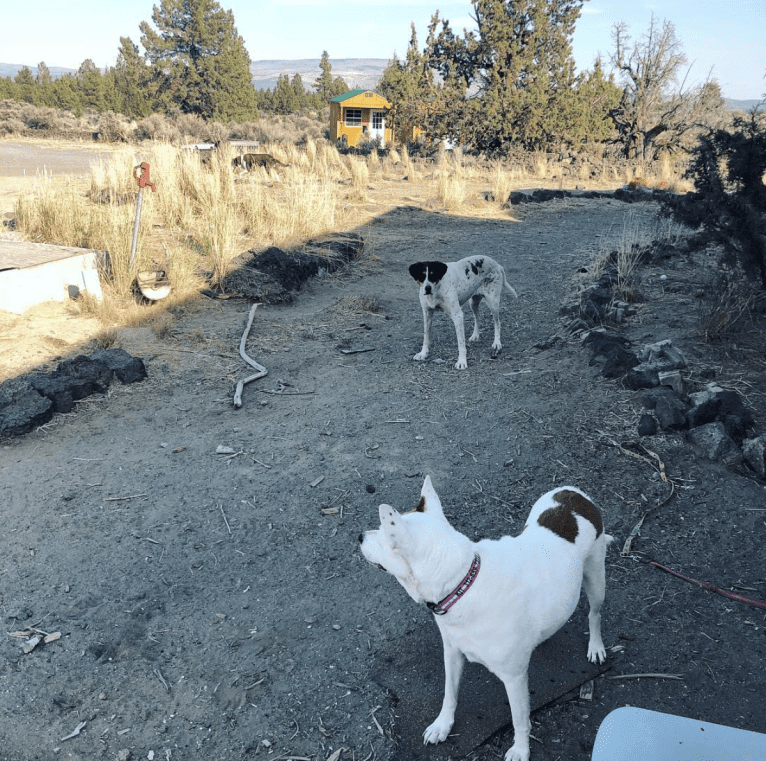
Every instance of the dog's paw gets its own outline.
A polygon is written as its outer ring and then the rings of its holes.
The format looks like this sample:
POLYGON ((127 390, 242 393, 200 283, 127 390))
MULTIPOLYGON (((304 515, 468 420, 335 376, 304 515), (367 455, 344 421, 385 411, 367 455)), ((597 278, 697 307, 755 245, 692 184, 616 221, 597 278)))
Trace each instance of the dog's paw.
POLYGON ((474 330, 474 331, 468 339, 469 342, 475 342, 479 340, 480 336, 480 334, 478 330, 474 330))
POLYGON ((498 357, 502 350, 502 344, 493 344, 491 349, 491 353, 490 355, 493 360, 498 357))
POLYGON ((418 361, 424 361, 427 359, 429 352, 426 350, 421 350, 419 353, 413 356, 413 360, 418 361))
POLYGON ((528 744, 524 747, 523 747, 515 743, 507 752, 503 761, 529 761, 530 753, 528 744))
POLYGON ((425 730, 423 736, 424 740, 424 744, 436 744, 445 740, 447 737, 452 727, 453 722, 445 719, 440 716, 425 730))
POLYGON ((467 364, 467 359, 461 358, 459 358, 454 367, 458 370, 463 370, 467 369, 468 365, 467 364))
POLYGON ((603 643, 600 642, 596 643, 589 643, 588 654, 588 658, 589 662, 597 664, 603 663, 606 659, 606 652, 603 643))

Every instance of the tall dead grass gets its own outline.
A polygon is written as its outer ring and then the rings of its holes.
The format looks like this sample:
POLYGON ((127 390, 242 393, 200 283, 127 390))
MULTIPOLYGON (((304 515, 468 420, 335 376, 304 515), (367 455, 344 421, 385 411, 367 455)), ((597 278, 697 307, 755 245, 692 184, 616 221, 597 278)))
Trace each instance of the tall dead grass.
POLYGON ((462 151, 458 148, 448 152, 442 148, 439 153, 436 173, 435 171, 437 197, 447 210, 455 210, 463 204, 467 196, 466 170, 465 170, 462 151))
POLYGON ((340 227, 347 222, 339 181, 352 178, 351 200, 364 200, 369 179, 369 166, 358 157, 341 157, 333 146, 309 139, 302 149, 292 145, 267 145, 261 148, 285 165, 272 172, 256 171, 239 177, 230 164, 236 154, 230 149, 219 149, 204 162, 199 152, 179 149, 166 143, 119 150, 107 161, 94 162, 85 185, 71 182, 64 185, 43 174, 31 192, 20 197, 15 207, 20 230, 28 239, 106 251, 109 263, 106 292, 113 298, 129 299, 137 271, 159 265, 168 269, 173 290, 186 293, 200 286, 200 270, 208 273, 212 285, 222 282, 234 258, 248 248, 275 245, 284 247, 340 227), (134 167, 144 161, 150 164, 150 178, 157 190, 144 190, 136 262, 130 267, 130 254, 137 195, 134 167))

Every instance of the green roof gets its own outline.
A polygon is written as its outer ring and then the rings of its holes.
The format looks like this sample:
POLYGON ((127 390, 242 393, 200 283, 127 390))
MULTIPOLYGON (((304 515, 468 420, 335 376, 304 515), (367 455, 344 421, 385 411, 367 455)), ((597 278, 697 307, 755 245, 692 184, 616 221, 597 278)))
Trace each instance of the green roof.
POLYGON ((345 93, 341 95, 336 96, 330 99, 330 102, 342 102, 346 100, 357 96, 363 93, 368 91, 368 89, 356 89, 345 93))

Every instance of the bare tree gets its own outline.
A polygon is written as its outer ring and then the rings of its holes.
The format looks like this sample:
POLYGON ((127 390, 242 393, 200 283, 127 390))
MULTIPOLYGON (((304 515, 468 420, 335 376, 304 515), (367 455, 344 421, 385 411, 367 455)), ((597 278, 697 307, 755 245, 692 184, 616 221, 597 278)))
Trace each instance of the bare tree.
POLYGON ((649 30, 633 45, 627 32, 628 26, 623 22, 615 24, 613 31, 615 50, 609 59, 618 71, 624 92, 619 104, 610 114, 615 123, 626 157, 650 159, 662 148, 672 150, 680 148, 687 133, 714 126, 720 121, 723 109, 723 102, 718 84, 710 80, 699 86, 685 88, 688 69, 679 83, 679 75, 687 60, 672 23, 666 20, 660 24, 652 14, 649 30))

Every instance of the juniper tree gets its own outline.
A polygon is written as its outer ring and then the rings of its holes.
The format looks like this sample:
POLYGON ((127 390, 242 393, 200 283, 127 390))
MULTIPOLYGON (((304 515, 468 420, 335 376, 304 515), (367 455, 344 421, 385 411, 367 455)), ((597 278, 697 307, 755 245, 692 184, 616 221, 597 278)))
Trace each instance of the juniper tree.
POLYGON ((431 23, 426 54, 443 81, 435 126, 445 135, 486 152, 503 152, 513 145, 526 148, 543 148, 558 140, 581 115, 581 106, 574 91, 575 68, 571 47, 571 40, 584 0, 473 0, 475 29, 456 36, 447 21, 434 16, 431 23))
POLYGON ((161 0, 160 5, 153 8, 152 21, 156 30, 146 21, 140 23, 141 41, 152 69, 157 100, 167 108, 178 107, 182 112, 196 114, 206 119, 231 120, 253 119, 257 114, 256 99, 250 68, 251 62, 242 37, 237 33, 232 11, 224 11, 215 0, 161 0))
POLYGON ((405 59, 401 62, 395 53, 390 60, 377 85, 377 90, 392 104, 391 117, 395 125, 396 137, 404 143, 412 133, 412 126, 425 127, 428 121, 428 105, 434 96, 433 73, 429 68, 426 56, 419 51, 417 33, 414 24, 411 24, 411 36, 405 59))

